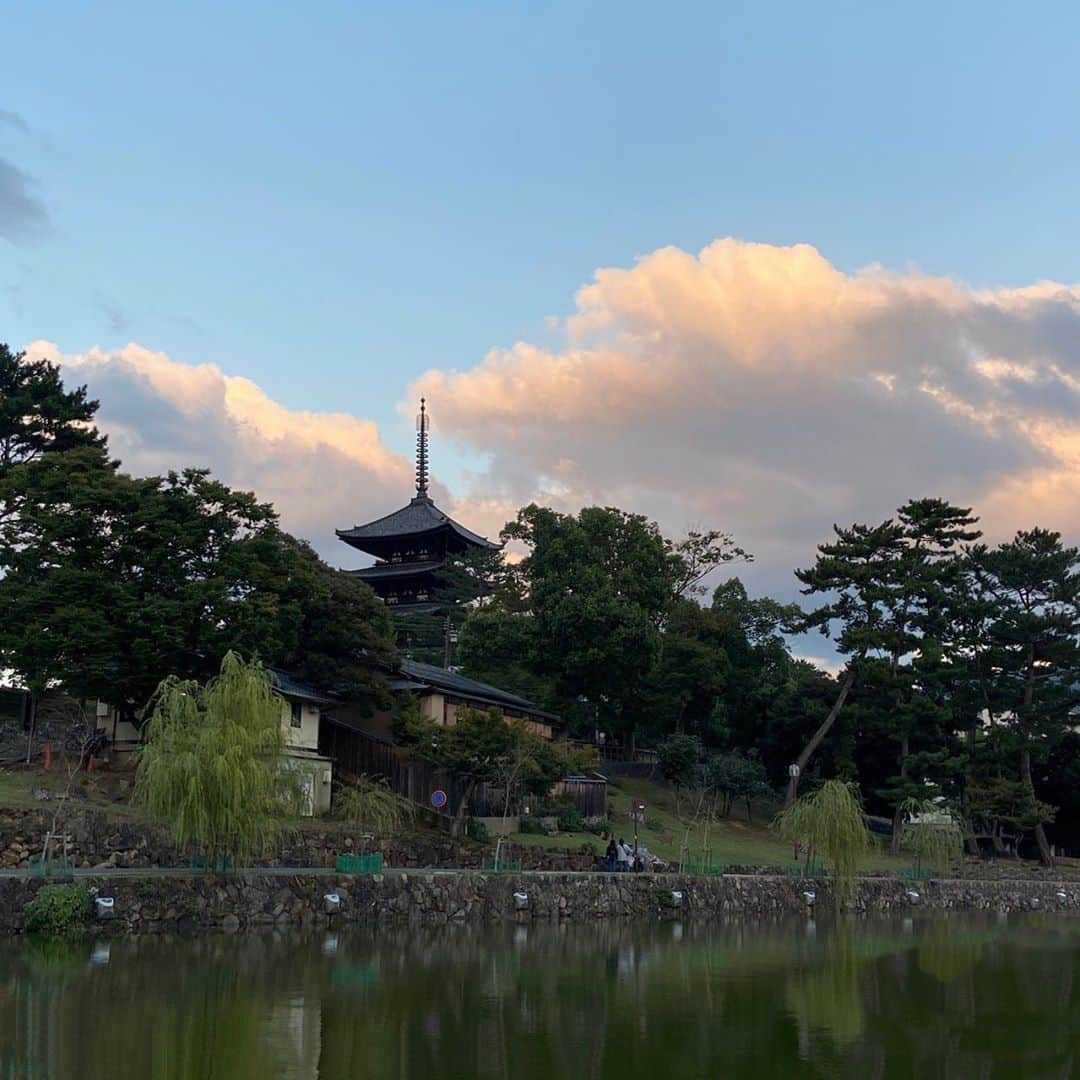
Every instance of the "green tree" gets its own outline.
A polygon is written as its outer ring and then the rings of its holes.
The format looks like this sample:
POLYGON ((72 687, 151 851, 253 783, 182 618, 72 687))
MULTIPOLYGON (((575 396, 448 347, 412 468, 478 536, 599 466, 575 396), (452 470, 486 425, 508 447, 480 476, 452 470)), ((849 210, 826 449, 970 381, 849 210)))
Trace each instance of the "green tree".
POLYGON ((878 695, 883 704, 876 727, 896 745, 896 770, 881 791, 894 810, 893 851, 897 852, 904 825, 903 803, 941 792, 941 782, 951 771, 954 761, 945 746, 949 716, 947 701, 926 692, 937 669, 955 659, 942 645, 952 638, 947 620, 948 598, 963 571, 961 548, 977 540, 980 534, 970 508, 959 508, 939 498, 913 499, 898 510, 897 519, 902 529, 902 541, 891 569, 888 598, 882 602, 882 618, 876 643, 878 695))
POLYGON ((671 732, 692 734, 704 741, 716 738, 715 725, 718 705, 728 685, 731 665, 723 644, 722 630, 713 612, 694 601, 678 598, 672 604, 661 633, 659 654, 649 678, 644 703, 645 711, 644 728, 655 738, 661 739, 671 732))
POLYGON ((678 564, 655 524, 642 517, 611 508, 588 507, 574 517, 533 505, 523 509, 502 535, 525 545, 528 553, 517 569, 533 614, 538 640, 544 643, 537 660, 540 670, 554 678, 560 698, 568 706, 581 696, 600 704, 606 726, 622 733, 632 750, 641 719, 649 675, 660 652, 660 626, 668 609, 678 564))
POLYGON ((391 620, 386 607, 367 584, 326 564, 306 542, 280 533, 288 569, 282 592, 286 599, 295 597, 300 618, 296 636, 272 661, 320 688, 370 712, 391 707, 391 699, 385 672, 392 670, 398 661, 391 620))
POLYGON ((284 764, 284 738, 281 702, 273 692, 268 674, 257 662, 247 662, 231 651, 223 659, 219 675, 202 688, 194 681, 171 677, 163 681, 156 695, 136 773, 135 798, 153 816, 169 824, 177 847, 198 846, 214 861, 227 857, 245 861, 270 849, 286 818, 298 806, 297 791, 284 764))
POLYGON ((537 621, 532 613, 508 610, 499 604, 490 604, 478 608, 469 614, 461 629, 458 654, 462 670, 466 675, 510 691, 553 711, 565 708, 566 702, 559 695, 554 674, 541 669, 540 640, 537 621))
POLYGON ((440 725, 422 715, 411 699, 400 711, 397 721, 398 742, 408 756, 435 766, 452 771, 461 782, 461 796, 451 827, 451 834, 456 837, 462 834, 470 800, 478 785, 498 782, 505 762, 513 753, 518 734, 498 710, 483 711, 472 709, 459 710, 454 725, 440 725))
POLYGON ((719 796, 721 816, 728 817, 734 800, 742 800, 745 805, 748 822, 752 821, 752 800, 769 798, 775 794, 769 783, 765 767, 752 747, 747 753, 738 750, 710 757, 706 767, 707 785, 719 796))
MULTIPOLYGON (((1014 755, 1029 814, 1041 807, 1033 773, 1033 760, 1043 761, 1066 733, 1080 695, 1080 550, 1064 546, 1059 533, 1037 528, 1017 533, 1014 539, 993 549, 981 544, 971 550, 969 569, 972 585, 983 616, 980 629, 984 662, 980 671, 986 724, 1005 750, 1014 755)), ((1032 828, 1042 862, 1053 866, 1053 858, 1043 825, 1053 811, 1042 811, 1032 828)))
POLYGON ((829 637, 833 626, 838 626, 837 651, 848 658, 834 702, 828 714, 803 747, 794 764, 784 805, 791 807, 797 796, 799 780, 809 761, 835 723, 855 681, 858 670, 870 650, 880 647, 882 627, 885 621, 884 608, 892 598, 891 570, 903 543, 903 527, 890 520, 876 526, 854 525, 847 529, 834 526, 835 541, 819 545, 815 565, 808 569, 795 571, 806 595, 823 595, 827 598, 823 604, 805 616, 798 628, 802 630, 817 629, 829 637))
POLYGON ((731 536, 718 530, 689 530, 684 538, 679 542, 666 541, 667 549, 671 557, 673 571, 672 590, 674 599, 684 599, 705 594, 704 580, 720 568, 735 562, 753 562, 753 555, 737 545, 731 536))
POLYGON ((676 732, 660 743, 658 747, 659 762, 662 774, 667 781, 677 788, 695 786, 696 776, 701 755, 701 743, 696 737, 676 732))
POLYGON ((835 894, 839 901, 850 900, 855 894, 858 871, 871 846, 871 839, 865 823, 858 791, 854 785, 838 780, 828 780, 816 791, 802 797, 781 812, 774 824, 782 839, 802 845, 807 853, 808 865, 817 854, 823 858, 832 871, 835 894))
POLYGON ((0 343, 0 478, 6 476, 15 466, 39 459, 43 454, 81 448, 94 448, 104 451, 107 440, 92 425, 99 403, 88 398, 85 386, 70 391, 65 389, 57 366, 46 359, 27 359, 25 353, 11 351, 6 344, 0 343))
POLYGON ((59 682, 76 698, 108 700, 135 721, 165 672, 202 682, 214 675, 214 658, 234 649, 280 666, 298 665, 305 677, 375 706, 387 700, 382 668, 394 655, 385 614, 367 587, 323 565, 309 548, 280 531, 273 508, 212 479, 204 470, 187 470, 160 478, 134 479, 120 472, 95 447, 50 454, 15 468, 0 483, 0 490, 18 509, 0 528, 0 552, 9 569, 0 582, 0 600, 9 616, 0 627, 0 658, 39 692, 59 682))

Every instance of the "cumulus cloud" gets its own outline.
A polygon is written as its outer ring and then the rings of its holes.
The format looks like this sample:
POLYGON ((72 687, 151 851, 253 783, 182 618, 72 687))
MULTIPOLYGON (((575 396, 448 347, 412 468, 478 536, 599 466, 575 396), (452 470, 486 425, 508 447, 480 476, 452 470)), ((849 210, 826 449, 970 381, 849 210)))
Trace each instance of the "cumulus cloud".
POLYGON ((995 536, 1036 523, 1080 532, 1080 509, 1074 495, 1080 474, 1080 288, 1044 282, 1021 289, 974 291, 949 278, 871 267, 856 273, 841 272, 811 246, 777 247, 722 238, 695 255, 675 248, 658 249, 628 268, 601 269, 576 295, 576 311, 561 323, 558 348, 523 342, 491 352, 470 371, 428 371, 408 392, 432 400, 441 429, 486 456, 491 465, 476 485, 480 505, 513 507, 533 498, 570 507, 598 501, 654 515, 672 533, 697 524, 726 528, 759 556, 752 576, 763 587, 792 592, 791 568, 808 563, 832 524, 885 517, 909 497, 932 494, 975 505, 995 536))
POLYGON ((292 411, 275 401, 250 379, 226 374, 212 364, 189 365, 132 343, 114 352, 95 348, 81 354, 63 355, 54 343, 37 340, 26 347, 29 357, 46 357, 60 364, 68 384, 87 384, 91 395, 100 400, 99 425, 109 436, 111 450, 131 473, 148 476, 188 466, 205 466, 230 486, 251 491, 276 505, 286 528, 309 539, 326 558, 338 565, 360 565, 364 558, 338 541, 333 531, 396 509, 411 492, 412 463, 384 447, 376 424, 344 414, 292 411))
POLYGON ((0 236, 15 245, 31 243, 39 239, 48 226, 49 219, 45 204, 33 193, 35 182, 31 176, 3 158, 0 158, 0 236))
MULTIPOLYGON (((726 239, 695 254, 664 247, 627 268, 602 269, 577 293, 575 311, 553 329, 557 346, 523 342, 490 353, 468 371, 429 371, 407 390, 408 414, 420 394, 428 397, 441 438, 456 438, 486 464, 452 499, 440 488, 438 501, 476 531, 491 535, 533 498, 568 512, 588 503, 616 505, 653 516, 673 536, 688 527, 722 527, 758 557, 752 567, 739 569, 752 588, 788 598, 796 592, 792 568, 807 564, 833 524, 884 518, 909 497, 935 494, 977 508, 992 539, 1035 524, 1061 529, 1074 542, 1080 535, 1080 288, 1045 281, 1015 289, 973 290, 952 279, 872 267, 845 274, 810 246, 776 247, 726 239)), ((61 361, 70 382, 88 382, 116 454, 137 474, 203 463, 227 482, 276 502, 286 527, 311 539, 332 561, 356 566, 360 560, 334 538, 333 530, 395 509, 411 491, 411 462, 385 448, 375 423, 344 414, 299 412, 271 399, 256 383, 207 364, 186 364, 140 346, 63 356, 47 341, 28 348, 61 361)))

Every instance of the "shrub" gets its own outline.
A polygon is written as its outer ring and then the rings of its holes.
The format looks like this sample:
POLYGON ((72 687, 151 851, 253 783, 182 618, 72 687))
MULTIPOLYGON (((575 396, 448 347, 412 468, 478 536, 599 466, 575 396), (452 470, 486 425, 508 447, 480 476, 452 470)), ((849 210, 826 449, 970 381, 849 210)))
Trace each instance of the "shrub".
POLYGON ((390 790, 386 780, 361 774, 355 778, 341 781, 334 792, 333 811, 335 817, 380 835, 394 833, 413 820, 416 814, 416 805, 408 799, 390 790))
POLYGON ((588 831, 596 835, 603 837, 612 832, 612 826, 610 821, 605 818, 596 821, 587 825, 588 831))
POLYGON ((574 833, 584 831, 584 818, 576 806, 571 805, 562 807, 559 811, 557 818, 557 824, 560 831, 574 833))
POLYGON ((465 831, 466 836, 481 843, 489 843, 491 840, 491 835, 486 825, 481 821, 473 817, 469 817, 466 822, 465 831))
POLYGON ((539 819, 531 817, 521 819, 520 828, 520 832, 524 834, 537 835, 541 835, 545 833, 545 828, 539 819))
POLYGON ((90 894, 86 885, 50 885, 41 888, 25 908, 27 933, 49 937, 63 937, 72 936, 82 931, 85 927, 89 911, 90 894))

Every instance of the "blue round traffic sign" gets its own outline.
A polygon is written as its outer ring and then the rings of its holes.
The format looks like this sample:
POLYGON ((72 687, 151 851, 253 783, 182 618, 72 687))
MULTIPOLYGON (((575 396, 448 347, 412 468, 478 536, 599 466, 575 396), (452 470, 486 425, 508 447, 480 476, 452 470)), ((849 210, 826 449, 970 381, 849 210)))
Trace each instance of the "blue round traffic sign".
POLYGON ((441 809, 446 806, 448 800, 446 792, 440 788, 432 792, 430 802, 435 809, 441 809))

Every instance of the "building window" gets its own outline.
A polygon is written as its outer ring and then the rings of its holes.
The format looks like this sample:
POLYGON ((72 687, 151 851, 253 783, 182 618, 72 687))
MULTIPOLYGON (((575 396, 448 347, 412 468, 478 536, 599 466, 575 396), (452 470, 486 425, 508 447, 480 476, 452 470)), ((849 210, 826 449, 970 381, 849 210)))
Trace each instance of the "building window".
POLYGON ((291 703, 290 722, 291 728, 302 728, 302 705, 298 702, 291 703))

